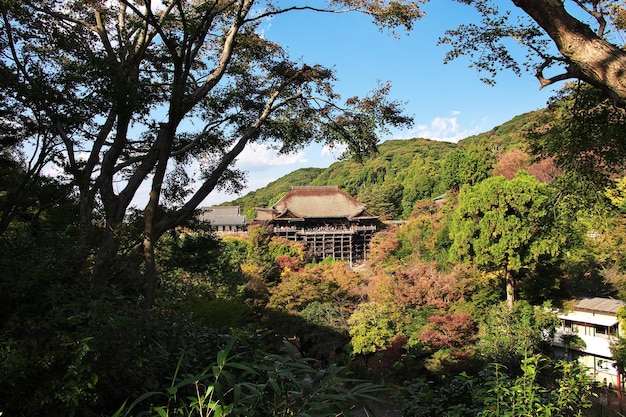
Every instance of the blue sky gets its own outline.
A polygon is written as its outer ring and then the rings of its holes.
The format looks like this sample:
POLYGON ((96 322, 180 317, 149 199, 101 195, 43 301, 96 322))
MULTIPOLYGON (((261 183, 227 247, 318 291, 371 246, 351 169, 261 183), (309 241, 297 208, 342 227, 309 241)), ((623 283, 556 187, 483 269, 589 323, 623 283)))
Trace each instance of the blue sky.
MULTIPOLYGON (((335 70, 337 78, 336 89, 344 99, 355 95, 363 96, 380 82, 390 81, 392 85, 391 98, 405 103, 406 114, 415 118, 413 129, 394 132, 380 141, 418 137, 455 142, 468 136, 486 131, 509 120, 519 114, 543 108, 552 93, 551 89, 540 90, 537 80, 529 73, 519 77, 509 71, 499 74, 495 87, 484 84, 467 59, 462 58, 447 64, 442 63, 448 46, 436 46, 438 38, 443 36, 446 29, 455 29, 459 23, 478 22, 476 12, 470 7, 451 1, 436 1, 426 5, 427 17, 416 23, 412 33, 399 32, 399 39, 376 27, 367 16, 356 14, 331 15, 309 12, 291 13, 273 18, 262 26, 263 35, 287 49, 293 59, 300 58, 309 64, 318 63, 335 70)), ((297 154, 277 157, 272 151, 254 145, 240 156, 237 167, 248 172, 248 187, 241 195, 226 195, 215 193, 207 198, 203 205, 219 204, 262 187, 288 173, 303 167, 327 167, 335 161, 334 156, 318 146, 312 146, 297 154)))

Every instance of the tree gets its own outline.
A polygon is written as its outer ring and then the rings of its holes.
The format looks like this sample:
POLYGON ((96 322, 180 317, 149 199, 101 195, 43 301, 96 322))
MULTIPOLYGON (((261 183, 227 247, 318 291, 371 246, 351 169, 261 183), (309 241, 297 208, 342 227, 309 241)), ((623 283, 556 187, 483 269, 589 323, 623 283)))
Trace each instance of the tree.
POLYGON ((299 313, 313 302, 330 302, 336 305, 346 317, 351 313, 355 306, 361 299, 364 285, 363 278, 357 273, 351 270, 345 262, 336 262, 329 266, 324 264, 310 265, 299 271, 291 271, 284 273, 279 283, 271 290, 270 307, 284 310, 290 313, 299 313))
MULTIPOLYGON (((626 338, 618 334, 617 340, 612 341, 610 348, 611 354, 614 360, 614 366, 622 376, 626 375, 626 338)), ((617 311, 620 322, 620 326, 624 321, 626 314, 626 310, 623 308, 621 308, 617 311)))
POLYGON ((461 369, 469 364, 473 359, 473 345, 477 336, 477 323, 469 314, 463 313, 455 314, 447 313, 443 315, 434 315, 429 318, 429 322, 422 330, 419 336, 420 341, 425 344, 429 350, 433 351, 431 358, 425 361, 425 365, 431 372, 439 374, 445 373, 449 375, 450 371, 461 369))
POLYGON ((461 149, 453 149, 447 156, 444 162, 441 173, 442 181, 446 189, 450 189, 456 192, 460 189, 463 184, 473 185, 485 179, 489 176, 489 171, 490 167, 487 161, 481 160, 479 156, 468 153, 461 149))
POLYGON ((258 29, 261 21, 274 15, 301 10, 333 12, 357 11, 370 14, 379 26, 390 28, 404 25, 407 29, 422 14, 416 2, 351 1, 331 2, 320 10, 309 6, 280 8, 268 2, 245 0, 226 2, 122 0, 112 1, 0 1, 0 45, 3 55, 0 72, 3 82, 1 111, 3 130, 15 132, 13 145, 31 154, 27 157, 58 169, 66 183, 74 187, 79 200, 81 233, 76 259, 88 258, 90 236, 96 232, 100 239, 94 256, 92 285, 99 293, 115 282, 133 279, 123 272, 130 268, 117 268, 120 245, 118 234, 130 206, 139 196, 148 198, 143 211, 143 232, 134 238, 135 247, 126 263, 137 271, 141 261, 145 266, 143 280, 145 307, 151 306, 156 298, 157 278, 155 247, 163 234, 180 224, 215 189, 239 190, 244 174, 232 169, 232 163, 249 143, 271 143, 284 154, 312 141, 346 144, 350 153, 361 154, 375 146, 381 126, 409 124, 396 103, 386 99, 390 85, 383 85, 364 99, 350 98, 342 105, 332 89, 333 72, 323 67, 290 60, 281 47, 263 38, 258 29), (195 177, 187 168, 197 166, 195 177), (96 223, 105 227, 93 230, 96 223))
POLYGON ((416 260, 407 265, 388 272, 381 271, 377 276, 370 278, 369 299, 379 303, 389 303, 406 310, 413 309, 419 309, 429 307, 447 311, 451 305, 463 299, 464 285, 461 266, 450 272, 439 271, 435 261, 423 262, 416 260))
POLYGON ((543 255, 557 256, 562 243, 555 225, 553 213, 550 209, 551 195, 548 186, 538 181, 522 170, 514 179, 509 181, 502 177, 492 177, 472 187, 463 187, 459 195, 459 204, 450 226, 450 235, 453 240, 451 251, 453 259, 468 259, 488 270, 501 272, 506 280, 508 305, 513 308, 515 288, 515 274, 526 268, 531 270, 543 255))
POLYGON ((593 185, 590 189, 596 193, 611 185, 610 179, 622 174, 626 161, 626 115, 623 109, 615 108, 599 89, 586 85, 567 84, 551 101, 545 111, 540 114, 536 123, 530 132, 532 152, 537 156, 554 158, 556 164, 564 170, 581 176, 593 185))
POLYGON ((492 306, 485 314, 486 320, 480 325, 479 340, 477 347, 480 354, 487 363, 498 363, 513 371, 525 357, 549 351, 552 340, 556 327, 560 325, 558 318, 543 306, 533 306, 524 301, 519 301, 514 304, 513 310, 503 303, 492 306))
POLYGON ((376 211, 380 217, 388 219, 396 219, 402 214, 402 208, 401 204, 404 190, 402 184, 396 178, 387 178, 375 191, 373 197, 374 201, 370 208, 376 211))
POLYGON ((518 8, 507 9, 499 2, 487 0, 462 0, 463 3, 473 5, 482 16, 482 24, 468 24, 447 32, 439 43, 451 45, 452 49, 446 54, 447 61, 466 55, 470 56, 473 65, 486 75, 483 80, 491 84, 498 70, 509 69, 520 75, 523 68, 534 72, 542 88, 560 81, 576 79, 581 80, 602 90, 619 107, 626 107, 626 51, 613 42, 622 38, 614 35, 609 25, 618 31, 624 28, 624 6, 613 2, 545 0, 512 0, 512 4, 518 8), (508 47, 507 40, 513 40, 527 51, 524 63, 517 60, 512 49, 508 47), (555 75, 547 76, 548 70, 557 71, 555 75), (526 14, 527 19, 520 19, 520 11, 526 14), (570 7, 575 11, 569 12, 570 7))
POLYGON ((191 295, 195 291, 202 295, 220 296, 236 294, 238 287, 245 284, 239 260, 234 252, 228 250, 226 244, 211 232, 194 233, 174 231, 164 235, 158 259, 164 276, 161 282, 162 287, 168 284, 172 286, 185 287, 186 295, 191 295))
POLYGON ((352 353, 366 356, 385 349, 396 335, 400 333, 401 313, 392 303, 374 303, 370 302, 360 304, 358 309, 351 315, 348 321, 351 339, 352 353))
MULTIPOLYGON (((506 374, 500 365, 495 365, 483 386, 478 389, 483 408, 481 412, 475 415, 482 417, 497 415, 532 416, 540 417, 545 416, 580 416, 585 415, 584 410, 591 408, 595 394, 594 389, 596 385, 585 368, 575 361, 571 362, 559 361, 553 362, 540 355, 530 355, 521 360, 521 375, 514 378, 506 374), (543 374, 547 368, 556 373, 556 377, 546 382, 543 374)), ((476 380, 472 382, 471 387, 477 386, 476 380)))

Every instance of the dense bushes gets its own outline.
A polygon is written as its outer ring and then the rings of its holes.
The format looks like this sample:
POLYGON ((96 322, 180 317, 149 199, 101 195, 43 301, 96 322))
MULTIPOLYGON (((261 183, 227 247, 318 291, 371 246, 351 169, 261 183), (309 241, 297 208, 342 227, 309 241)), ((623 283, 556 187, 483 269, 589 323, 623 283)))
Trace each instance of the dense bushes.
POLYGON ((185 374, 178 366, 170 385, 161 392, 146 393, 128 406, 124 405, 116 412, 116 416, 137 415, 139 411, 150 410, 159 415, 186 415, 213 416, 229 415, 250 417, 259 416, 324 416, 349 415, 354 408, 367 409, 368 405, 383 388, 374 384, 341 376, 342 368, 332 364, 327 367, 319 367, 314 360, 298 359, 293 353, 280 355, 267 353, 247 341, 234 352, 233 348, 238 339, 231 339, 228 345, 216 355, 218 359, 197 373, 185 374))

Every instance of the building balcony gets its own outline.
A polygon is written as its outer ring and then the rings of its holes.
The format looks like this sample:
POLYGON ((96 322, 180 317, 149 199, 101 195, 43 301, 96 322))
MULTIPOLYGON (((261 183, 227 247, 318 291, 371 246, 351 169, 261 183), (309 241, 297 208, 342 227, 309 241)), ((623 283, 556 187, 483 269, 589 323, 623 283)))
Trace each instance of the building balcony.
POLYGON ((342 227, 324 226, 307 228, 292 226, 282 226, 273 228, 273 232, 276 234, 291 234, 308 235, 331 234, 352 234, 369 231, 374 232, 378 229, 373 225, 371 226, 360 226, 342 227))
POLYGON ((587 335, 582 332, 575 332, 568 328, 560 328, 556 331, 553 343, 554 346, 565 347, 563 340, 563 336, 570 335, 577 335, 585 344, 585 348, 578 348, 570 347, 569 350, 580 352, 586 354, 608 358, 613 358, 610 349, 611 343, 617 339, 614 337, 605 335, 595 336, 587 335))

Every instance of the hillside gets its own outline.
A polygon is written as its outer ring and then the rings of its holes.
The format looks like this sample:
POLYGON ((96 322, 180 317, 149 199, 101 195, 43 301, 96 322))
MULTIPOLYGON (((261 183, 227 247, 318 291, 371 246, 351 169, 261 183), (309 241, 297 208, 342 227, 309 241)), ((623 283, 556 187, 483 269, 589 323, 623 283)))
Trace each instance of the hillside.
POLYGON ((524 132, 536 119, 540 111, 523 114, 515 117, 509 121, 486 132, 463 139, 457 143, 442 142, 420 138, 401 140, 388 140, 381 144, 376 155, 360 163, 352 160, 341 161, 334 163, 328 168, 305 168, 294 171, 259 189, 229 203, 240 205, 247 216, 252 217, 256 207, 269 207, 279 199, 293 186, 308 186, 335 185, 365 203, 371 211, 387 218, 407 218, 416 202, 432 198, 445 192, 447 187, 442 178, 443 167, 447 156, 451 150, 458 149, 492 160, 499 154, 513 148, 524 148, 524 132))

